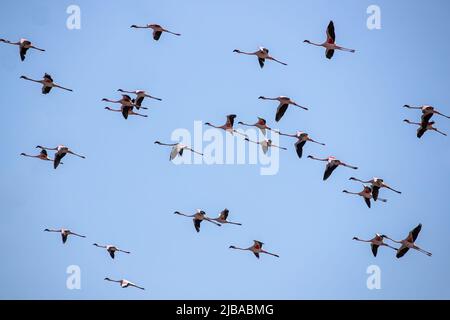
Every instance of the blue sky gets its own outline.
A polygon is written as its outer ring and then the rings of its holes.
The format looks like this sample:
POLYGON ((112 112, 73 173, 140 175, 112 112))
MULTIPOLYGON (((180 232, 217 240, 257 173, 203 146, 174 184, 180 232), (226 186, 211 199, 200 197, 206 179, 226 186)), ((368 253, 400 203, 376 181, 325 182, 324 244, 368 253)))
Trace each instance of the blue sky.
MULTIPOLYGON (((430 104, 449 115, 449 45, 443 24, 449 9, 448 1, 281 1, 265 3, 258 1, 198 1, 37 1, 4 3, 0 11, 1 37, 15 41, 25 36, 47 52, 29 52, 25 63, 19 60, 17 48, 0 43, 1 104, 5 110, 0 121, 2 156, 0 195, 0 233, 2 256, 0 298, 53 299, 450 299, 450 253, 448 249, 449 203, 447 199, 449 138, 427 132, 420 141, 415 136, 415 128, 402 123, 403 118, 418 120, 421 112, 403 109, 402 104, 430 104), (296 157, 291 138, 280 139, 290 150, 281 152, 279 174, 261 177, 258 165, 174 165, 168 161, 169 150, 153 145, 153 140, 169 141, 174 128, 193 129, 196 119, 221 124, 228 113, 237 113, 237 121, 253 122, 257 115, 266 118, 270 125, 285 132, 305 131, 328 146, 306 145, 304 153, 323 157, 333 155, 359 167, 359 171, 339 167, 327 183, 321 180, 325 164, 296 157), (416 243, 433 253, 433 258, 412 251, 399 261, 389 249, 380 250, 377 259, 372 256, 368 245, 351 241, 352 237, 371 238, 376 231, 401 239, 421 221, 424 227, 416 243), (149 118, 123 120, 119 115, 105 111, 102 97, 115 98, 117 88, 132 89, 143 88, 164 101, 147 101, 149 118), (347 180, 354 175, 365 180, 377 175, 404 193, 400 195, 383 190, 382 195, 390 200, 367 209, 361 199, 343 194, 342 189, 359 191, 360 185, 347 180), (34 153, 36 144, 55 146, 62 143, 87 156, 86 160, 68 156, 57 171, 48 163, 18 156, 22 152, 34 153), (213 217, 226 207, 230 209, 230 219, 244 223, 242 227, 225 225, 220 228, 205 223, 197 235, 189 219, 172 215, 173 211, 191 212, 200 207, 213 217), (337 43, 357 50, 355 54, 337 51, 331 61, 324 58, 324 50, 301 43, 305 39, 322 42, 329 19, 335 20, 337 43), (277 126, 273 123, 276 104, 257 100, 258 96, 288 95, 311 109, 306 112, 291 108, 277 126), (261 45, 268 47, 275 57, 288 63, 287 67, 268 62, 261 71, 255 58, 232 54, 234 48, 251 52, 261 45), (57 83, 74 89, 73 93, 55 90, 42 96, 39 86, 19 79, 20 74, 39 79, 45 71, 51 74, 57 83), (266 249, 280 254, 280 260, 266 255, 257 261, 251 253, 229 250, 228 245, 249 246, 254 238, 265 242, 266 249), (180 38, 165 33, 157 43, 152 40, 150 31, 129 29, 130 25, 156 22, 182 34, 180 38), (63 226, 87 235, 87 239, 72 238, 63 246, 58 235, 42 232, 45 227, 59 228, 63 226), (374 263, 382 269, 381 290, 366 289, 366 268, 374 263), (94 242, 113 243, 133 253, 113 260, 103 251, 90 245, 94 242), (66 267, 75 264, 81 267, 81 290, 66 290, 66 267), (66 8, 73 3, 81 7, 81 30, 66 29, 66 8), (381 7, 382 30, 368 30, 366 8, 373 3, 381 7), (130 279, 148 290, 121 289, 102 280, 105 276, 130 279)), ((450 121, 436 116, 438 128, 450 134, 450 121)))

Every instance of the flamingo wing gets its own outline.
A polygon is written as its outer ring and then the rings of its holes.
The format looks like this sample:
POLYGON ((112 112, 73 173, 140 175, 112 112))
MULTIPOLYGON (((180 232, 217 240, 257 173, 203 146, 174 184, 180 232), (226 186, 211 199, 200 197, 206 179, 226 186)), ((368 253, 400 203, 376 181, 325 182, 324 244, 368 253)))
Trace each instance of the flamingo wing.
POLYGON ((140 109, 142 103, 144 99, 144 97, 141 97, 137 98, 135 103, 138 110, 139 110, 139 107, 140 109))
POLYGON ((371 244, 371 249, 374 257, 378 256, 377 255, 377 253, 379 245, 371 244))
POLYGON ((304 141, 298 140, 295 144, 295 146, 296 152, 299 158, 302 158, 303 148, 304 144, 305 146, 306 141, 304 141))
POLYGON ((109 254, 113 260, 115 257, 115 251, 111 250, 108 250, 109 254))
POLYGON ((52 88, 52 87, 44 85, 42 88, 42 94, 46 94, 50 93, 50 92, 52 88))
POLYGON ((28 48, 22 47, 20 49, 20 55, 21 61, 24 61, 26 56, 26 54, 28 50, 28 48))
POLYGON ((223 220, 227 220, 228 214, 229 214, 229 210, 228 209, 224 209, 220 214, 219 219, 223 220))
POLYGON ((158 41, 160 38, 162 34, 162 31, 153 31, 153 39, 156 41, 158 41))
POLYGON ((402 246, 402 247, 398 249, 396 256, 397 258, 401 258, 402 257, 408 252, 409 248, 405 246, 402 246))
POLYGON ((379 193, 380 187, 374 186, 372 186, 372 196, 375 202, 376 201, 377 201, 379 193))
POLYGON ((263 68, 265 63, 265 59, 263 58, 258 58, 258 61, 261 68, 263 68))
POLYGON ((328 179, 332 173, 332 172, 339 166, 331 163, 328 163, 326 166, 326 167, 323 178, 324 181, 328 179))
POLYGON ((408 237, 408 241, 413 243, 414 242, 415 242, 421 230, 422 226, 422 224, 420 224, 412 230, 409 234, 408 237))
POLYGON ((126 106, 122 106, 122 114, 125 120, 126 118, 127 120, 130 111, 132 110, 132 107, 126 106))
POLYGON ((364 197, 364 200, 366 204, 370 209, 371 207, 371 205, 370 198, 368 198, 364 197))
POLYGON ((280 104, 277 109, 276 115, 275 119, 277 123, 284 115, 289 105, 290 104, 280 104))
POLYGON ((328 25, 326 33, 327 35, 327 42, 330 43, 335 43, 335 30, 333 21, 330 21, 328 25))
POLYGON ((326 58, 331 59, 333 57, 334 53, 335 50, 331 49, 327 49, 326 52, 326 58))
POLYGON ((200 232, 200 225, 202 221, 202 220, 197 219, 193 219, 194 226, 197 232, 200 232))
POLYGON ((61 153, 63 154, 57 153, 56 152, 54 159, 54 169, 56 169, 59 165, 61 161, 61 159, 67 154, 65 153, 61 153))
POLYGON ((63 241, 61 242, 66 243, 68 236, 68 234, 64 233, 61 234, 62 240, 63 241))

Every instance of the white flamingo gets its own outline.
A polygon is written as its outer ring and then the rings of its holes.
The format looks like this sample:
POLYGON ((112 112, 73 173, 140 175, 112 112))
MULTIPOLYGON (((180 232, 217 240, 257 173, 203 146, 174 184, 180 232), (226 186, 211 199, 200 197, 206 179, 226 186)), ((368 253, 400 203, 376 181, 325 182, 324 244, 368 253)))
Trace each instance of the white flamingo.
POLYGON ((133 287, 143 290, 145 290, 146 289, 137 285, 132 282, 125 279, 117 280, 113 280, 107 277, 103 279, 107 281, 119 283, 122 288, 133 287))
POLYGON ((121 108, 119 109, 114 109, 110 107, 105 107, 106 110, 114 112, 120 112, 122 115, 124 119, 128 119, 128 116, 132 115, 144 117, 148 117, 148 115, 141 114, 134 111, 133 108, 134 108, 133 106, 129 106, 121 105, 121 108))
POLYGON ((248 138, 245 138, 246 141, 257 144, 261 145, 261 147, 263 151, 264 154, 267 154, 269 148, 273 147, 278 148, 283 150, 287 150, 287 148, 283 147, 273 144, 271 139, 265 139, 261 141, 253 141, 248 138))
MULTIPOLYGON (((41 149, 40 153, 37 155, 29 155, 25 153, 22 153, 19 155, 27 157, 37 158, 41 160, 48 161, 55 161, 47 156, 49 155, 45 149, 41 149)), ((62 165, 62 162, 61 163, 62 165)))
POLYGON ((155 141, 154 143, 159 145, 166 146, 172 146, 172 148, 169 159, 171 161, 177 157, 178 155, 181 156, 183 155, 184 150, 187 150, 192 152, 203 156, 203 153, 198 152, 194 150, 190 147, 186 145, 179 143, 168 144, 159 142, 160 141, 155 141))

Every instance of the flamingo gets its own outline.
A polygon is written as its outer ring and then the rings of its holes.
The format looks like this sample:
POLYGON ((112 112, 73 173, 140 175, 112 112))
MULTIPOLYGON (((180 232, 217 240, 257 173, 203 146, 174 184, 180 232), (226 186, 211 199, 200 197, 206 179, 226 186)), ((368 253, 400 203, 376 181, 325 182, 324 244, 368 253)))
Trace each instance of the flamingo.
POLYGON ((266 120, 260 117, 257 117, 259 121, 254 124, 248 124, 240 121, 240 122, 237 123, 244 126, 254 127, 258 127, 256 128, 260 129, 264 136, 265 134, 266 136, 266 130, 278 132, 279 131, 276 131, 267 126, 266 121, 266 120))
POLYGON ((417 138, 421 138, 426 131, 431 130, 435 131, 441 134, 442 135, 447 136, 447 134, 443 132, 442 132, 432 125, 436 124, 435 123, 434 121, 426 122, 428 121, 422 121, 421 123, 413 122, 407 119, 404 119, 404 122, 414 125, 418 125, 419 127, 417 130, 417 138))
POLYGON ((143 290, 145 290, 145 288, 139 286, 125 279, 117 280, 113 280, 107 277, 103 279, 111 282, 115 282, 120 283, 120 285, 122 288, 133 287, 143 290))
POLYGON ((262 96, 261 96, 257 99, 270 100, 274 100, 279 101, 279 105, 276 112, 275 121, 277 122, 281 120, 281 119, 284 115, 289 105, 293 105, 308 111, 308 108, 302 106, 298 104, 290 98, 285 96, 281 96, 273 98, 269 98, 262 96))
POLYGON ((124 119, 128 119, 129 114, 130 115, 134 115, 144 117, 148 117, 148 115, 141 114, 133 111, 133 108, 135 107, 122 105, 120 109, 114 109, 109 107, 105 107, 106 110, 114 112, 121 112, 124 119))
POLYGON ((46 50, 37 47, 32 44, 29 40, 23 38, 18 41, 20 42, 12 42, 8 40, 4 39, 0 39, 0 42, 7 43, 5 44, 15 45, 19 46, 20 54, 21 61, 24 61, 27 53, 28 49, 33 49, 44 52, 46 50))
POLYGON ((326 144, 316 141, 309 137, 308 133, 306 133, 301 131, 297 131, 296 134, 286 134, 279 132, 278 132, 280 135, 297 138, 297 140, 294 145, 295 146, 296 152, 299 158, 302 158, 303 150, 303 148, 306 142, 308 141, 324 146, 326 144))
MULTIPOLYGON (((367 204, 368 208, 371 208, 371 204, 370 200, 372 197, 372 191, 371 187, 363 185, 364 188, 363 191, 359 192, 350 192, 346 190, 343 190, 343 192, 349 194, 358 195, 364 198, 365 203, 367 204)), ((379 200, 383 202, 387 202, 387 200, 382 198, 377 198, 377 200, 379 200)))
POLYGON ((147 92, 143 90, 127 91, 122 89, 118 89, 119 92, 126 93, 135 94, 136 96, 135 107, 139 110, 144 99, 146 97, 160 101, 162 101, 162 99, 155 97, 152 96, 146 93, 147 92))
POLYGON ((273 144, 271 139, 265 139, 261 141, 253 141, 248 138, 245 138, 246 141, 257 144, 261 145, 264 154, 267 154, 269 148, 271 147, 275 147, 280 149, 287 150, 287 148, 281 147, 274 144, 273 144))
POLYGON ((264 47, 260 47, 258 51, 252 52, 244 52, 237 49, 236 48, 233 52, 240 54, 251 55, 256 55, 258 58, 259 64, 261 68, 263 68, 265 63, 265 60, 271 60, 286 66, 287 64, 276 59, 270 55, 269 54, 269 49, 268 49, 264 47))
MULTIPOLYGON (((37 158, 41 160, 48 161, 55 161, 47 156, 49 155, 45 149, 41 149, 40 153, 37 155, 29 155, 25 153, 22 153, 19 155, 27 157, 37 158)), ((61 163, 62 165, 62 162, 61 163)))
POLYGON ((67 91, 71 91, 72 92, 74 90, 67 88, 63 87, 55 83, 54 82, 51 76, 47 73, 45 73, 42 80, 36 80, 29 78, 26 76, 22 76, 19 78, 34 82, 42 84, 42 94, 46 94, 50 93, 50 92, 53 87, 62 89, 67 91))
POLYGON ((180 211, 175 211, 174 214, 181 215, 187 217, 192 217, 193 219, 194 226, 197 232, 200 232, 200 225, 203 220, 210 222, 218 226, 221 226, 221 224, 214 222, 211 218, 207 217, 206 218, 206 214, 203 210, 197 209, 197 211, 195 214, 191 215, 187 215, 179 212, 180 211))
MULTIPOLYGON (((137 106, 134 99, 132 99, 129 95, 123 94, 122 93, 122 98, 119 100, 112 100, 107 98, 103 98, 102 101, 113 103, 120 104, 124 106, 131 107, 137 107, 137 106)), ((145 109, 149 109, 148 108, 140 106, 139 107, 140 108, 145 109)))
POLYGON ((279 255, 272 253, 266 251, 262 249, 262 247, 264 243, 260 241, 256 240, 254 240, 254 244, 250 247, 246 248, 240 248, 233 245, 228 248, 234 249, 247 251, 246 250, 253 252, 253 253, 259 260, 260 256, 260 253, 263 253, 277 257, 279 257, 279 255))
POLYGON ((354 177, 350 177, 349 180, 352 180, 357 181, 363 183, 370 183, 371 185, 372 190, 372 194, 374 201, 377 201, 378 197, 379 191, 381 188, 386 188, 395 192, 401 195, 401 191, 396 190, 391 187, 385 183, 383 179, 375 177, 374 176, 371 180, 365 181, 361 180, 354 177))
POLYGON ((54 169, 56 169, 60 163, 62 158, 67 154, 71 154, 84 159, 87 157, 75 153, 67 147, 63 145, 58 145, 58 146, 54 148, 44 147, 39 145, 35 148, 38 148, 46 150, 52 150, 56 151, 54 161, 54 169))
POLYGON ((219 129, 225 130, 231 134, 235 133, 246 137, 246 135, 242 133, 239 132, 233 128, 234 122, 234 118, 235 120, 236 116, 235 114, 231 114, 226 116, 227 118, 227 120, 225 124, 221 126, 215 126, 208 122, 205 123, 205 125, 219 129))
POLYGON ((128 251, 122 250, 117 247, 113 245, 100 245, 96 243, 93 244, 93 245, 100 248, 105 248, 113 260, 115 257, 115 252, 121 252, 129 254, 131 253, 128 251))
POLYGON ((314 160, 323 161, 327 161, 327 163, 323 178, 324 181, 327 180, 334 170, 339 166, 344 166, 353 169, 358 169, 358 167, 352 166, 345 163, 337 159, 333 156, 328 157, 323 159, 317 158, 309 154, 307 158, 310 158, 314 160))
POLYGON ((403 240, 398 241, 394 240, 387 236, 384 236, 388 239, 396 243, 402 244, 401 245, 401 246, 397 251, 396 257, 399 258, 403 257, 408 251, 410 249, 414 249, 427 255, 429 256, 433 255, 431 253, 426 251, 415 245, 415 242, 421 230, 423 224, 419 224, 419 225, 409 232, 408 237, 403 240))
POLYGON ((186 145, 179 143, 168 144, 159 142, 160 141, 155 141, 154 143, 159 145, 168 146, 172 146, 172 150, 170 154, 169 160, 171 161, 177 157, 177 155, 182 156, 185 149, 192 152, 203 156, 203 153, 198 152, 194 150, 190 147, 186 145))
POLYGON ((326 48, 326 58, 331 59, 333 56, 335 50, 338 50, 350 52, 354 53, 355 51, 354 49, 350 49, 346 48, 336 45, 335 40, 335 32, 334 25, 333 21, 330 21, 327 28, 326 35, 327 35, 327 39, 324 43, 320 44, 314 43, 308 40, 304 40, 304 43, 307 43, 312 45, 319 46, 326 48))
POLYGON ((214 218, 210 220, 216 221, 222 224, 227 224, 242 225, 241 223, 231 222, 227 220, 229 214, 229 210, 226 208, 223 210, 222 210, 218 218, 214 218))
POLYGON ((383 242, 384 238, 386 238, 386 236, 385 235, 381 235, 377 233, 376 233, 375 237, 369 240, 364 240, 360 239, 357 237, 353 237, 353 240, 364 242, 367 242, 371 244, 371 249, 374 257, 378 256, 377 255, 378 248, 381 246, 385 246, 391 248, 395 250, 397 250, 397 248, 390 246, 390 245, 383 242))
POLYGON ((153 39, 157 42, 160 38, 163 32, 166 32, 177 36, 181 36, 181 34, 170 31, 157 24, 148 24, 144 26, 133 25, 129 28, 135 28, 152 29, 153 31, 153 39))
POLYGON ((48 232, 56 232, 61 234, 63 244, 65 244, 69 235, 78 236, 76 237, 86 238, 86 236, 75 233, 68 229, 67 229, 61 228, 63 229, 46 229, 43 231, 48 232))
POLYGON ((428 122, 434 114, 437 114, 447 118, 450 119, 450 116, 445 115, 440 112, 433 107, 429 105, 425 105, 417 107, 413 107, 409 105, 404 105, 405 108, 414 109, 420 109, 422 112, 422 121, 428 122))

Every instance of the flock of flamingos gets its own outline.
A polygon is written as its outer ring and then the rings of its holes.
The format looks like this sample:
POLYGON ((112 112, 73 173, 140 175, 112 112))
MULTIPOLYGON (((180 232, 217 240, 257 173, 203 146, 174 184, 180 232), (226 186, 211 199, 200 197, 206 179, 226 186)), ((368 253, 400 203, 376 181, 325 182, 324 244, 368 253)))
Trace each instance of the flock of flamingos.
MULTIPOLYGON (((396 250, 396 257, 399 258, 405 255, 410 248, 431 256, 431 253, 420 248, 415 243, 423 225, 418 224, 408 235, 405 239, 397 241, 383 234, 376 234, 374 238, 365 241, 354 236, 354 240, 370 243, 373 256, 377 255, 378 247, 383 246, 396 250), (384 242, 385 238, 400 245, 398 248, 384 242)), ((148 94, 143 90, 128 91, 119 89, 122 94, 121 99, 117 100, 103 99, 102 101, 119 104, 121 109, 104 108, 109 111, 121 113, 126 120, 130 116, 136 116, 147 117, 147 115, 139 113, 141 109, 146 110, 142 105, 145 98, 153 99, 161 101, 161 99, 148 94), (136 95, 134 100, 128 94, 136 95)), ((359 192, 342 191, 346 193, 360 196, 370 209, 372 200, 386 202, 384 198, 379 198, 380 189, 385 188, 400 194, 401 192, 387 185, 383 179, 375 177, 369 180, 361 180, 351 176, 350 180, 363 183, 363 190, 359 192)), ((55 170, 62 163, 61 160, 68 154, 85 159, 85 156, 76 153, 66 146, 46 147, 39 145, 35 147, 41 150, 38 155, 21 154, 22 156, 31 157, 53 162, 55 170), (50 158, 47 151, 54 151, 54 157, 50 158)), ((414 122, 404 119, 406 123, 418 126, 417 137, 421 138, 426 131, 435 131, 443 135, 445 134, 433 126, 435 122, 430 120, 434 114, 450 118, 432 107, 427 105, 416 107, 405 105, 404 108, 421 110, 422 114, 420 122, 414 122)), ((303 148, 306 142, 311 142, 326 145, 309 137, 308 133, 299 131, 293 134, 288 134, 273 130, 267 125, 265 119, 258 117, 258 121, 254 124, 239 122, 239 125, 256 127, 265 135, 267 130, 274 131, 280 135, 296 138, 295 149, 299 159, 303 154, 303 148)), ((196 232, 200 232, 201 221, 206 221, 219 226, 223 224, 241 225, 240 223, 228 221, 229 209, 224 209, 217 218, 207 217, 205 211, 199 210, 194 214, 186 214, 176 211, 175 214, 192 218, 196 232)), ((336 44, 334 23, 330 20, 326 32, 326 41, 319 44, 304 39, 304 43, 325 48, 325 57, 331 60, 336 50, 355 53, 355 50, 342 47, 336 44)), ((252 141, 244 134, 234 129, 234 121, 237 115, 229 114, 225 124, 221 126, 215 126, 206 121, 205 125, 224 130, 231 134, 235 133, 244 136, 246 141, 259 144, 265 154, 272 147, 287 149, 282 147, 274 145, 271 140, 252 141)), ((309 109, 284 96, 269 98, 261 95, 258 99, 278 101, 278 106, 275 117, 276 122, 280 121, 290 105, 305 110, 309 109)), ((323 180, 327 180, 338 166, 354 169, 358 168, 333 157, 320 158, 310 155, 306 158, 326 162, 323 180)), ((254 52, 246 52, 236 49, 235 53, 257 57, 260 68, 264 67, 266 60, 273 61, 283 65, 287 64, 271 56, 267 48, 262 47, 254 52)), ((42 94, 49 94, 52 88, 56 88, 69 91, 73 90, 56 84, 50 75, 46 73, 41 80, 32 79, 26 76, 21 76, 22 79, 42 84, 42 94)), ((21 39, 17 42, 0 39, 2 43, 18 46, 21 60, 24 61, 29 49, 41 51, 46 51, 35 46, 27 39, 21 39)), ((202 155, 199 151, 195 151, 189 146, 178 143, 163 143, 155 140, 155 144, 172 147, 169 160, 183 155, 184 149, 202 155)), ((144 26, 131 25, 131 28, 148 29, 153 29, 153 40, 158 41, 163 33, 169 33, 180 37, 180 34, 170 31, 156 24, 149 24, 144 26)), ((254 240, 253 246, 245 248, 230 246, 231 249, 251 251, 258 259, 262 253, 278 257, 278 255, 267 251, 263 249, 263 242, 254 240)), ((68 236, 86 237, 68 229, 47 229, 43 231, 59 233, 62 238, 62 242, 66 243, 68 236)), ((95 243, 94 246, 105 249, 114 260, 116 252, 131 253, 112 245, 102 245, 95 243)), ((117 280, 105 278, 106 281, 118 282, 123 288, 131 286, 141 289, 143 288, 125 279, 117 280)))

